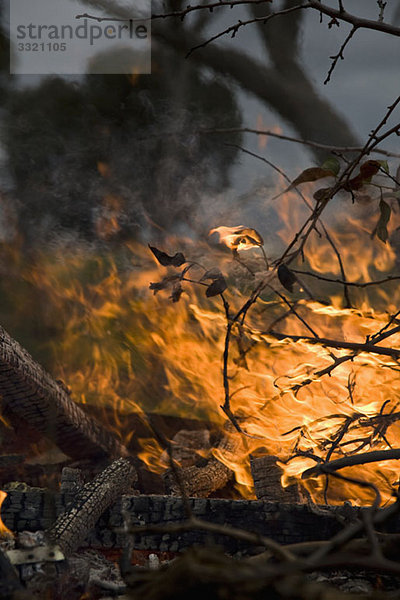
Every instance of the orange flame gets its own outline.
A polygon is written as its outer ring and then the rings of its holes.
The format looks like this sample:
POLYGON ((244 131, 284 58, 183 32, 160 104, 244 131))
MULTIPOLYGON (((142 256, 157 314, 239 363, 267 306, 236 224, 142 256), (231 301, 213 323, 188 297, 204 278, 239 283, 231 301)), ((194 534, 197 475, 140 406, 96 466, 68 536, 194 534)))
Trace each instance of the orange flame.
POLYGON ((7 493, 1 490, 0 491, 0 538, 7 538, 14 537, 14 535, 10 529, 5 526, 1 517, 1 508, 6 497, 7 497, 7 493))
MULTIPOLYGON (((6 284, 10 295, 15 292, 17 301, 11 303, 16 324, 33 310, 26 298, 46 298, 46 303, 35 303, 35 313, 51 334, 51 342, 42 345, 53 373, 71 387, 75 401, 104 406, 104 418, 125 441, 132 435, 125 415, 142 411, 200 419, 217 424, 228 443, 203 454, 215 457, 234 469, 238 492, 247 497, 254 496, 249 466, 249 454, 270 453, 280 457, 283 486, 300 480, 302 472, 324 457, 346 419, 351 420, 346 433, 330 459, 358 450, 361 436, 366 442, 361 451, 399 446, 400 420, 393 419, 384 431, 375 425, 380 416, 400 414, 400 383, 397 363, 392 356, 359 352, 335 368, 329 377, 320 372, 351 351, 288 336, 311 336, 305 322, 322 338, 361 343, 387 325, 388 315, 395 313, 400 305, 400 287, 396 282, 364 288, 349 288, 354 308, 343 308, 343 286, 298 275, 312 291, 315 299, 307 299, 297 290, 290 297, 303 321, 280 304, 276 295, 267 287, 240 327, 233 328, 230 348, 229 377, 232 410, 249 436, 238 442, 238 433, 224 431, 226 419, 220 408, 224 395, 222 367, 227 320, 219 296, 206 298, 203 287, 182 282, 185 292, 176 304, 168 300, 168 279, 164 283, 167 294, 151 295, 148 283, 176 276, 177 270, 156 265, 146 248, 132 241, 114 253, 83 246, 43 253, 33 268, 25 264, 22 253, 8 251, 6 284), (20 294, 21 284, 29 287, 29 293, 20 294), (270 329, 283 335, 277 340, 270 329), (42 315, 37 311, 45 304, 42 315)), ((348 281, 367 282, 394 272, 398 262, 395 246, 370 237, 378 218, 369 205, 353 205, 350 214, 342 200, 334 200, 327 218, 330 234, 340 253, 348 281)), ((178 250, 207 270, 219 267, 227 282, 231 313, 243 306, 255 282, 266 278, 266 265, 261 252, 251 259, 254 278, 228 254, 194 241, 170 238, 164 250, 172 257, 178 250)), ((305 261, 298 268, 340 279, 342 275, 336 253, 325 237, 312 234, 305 248, 305 261)), ((271 233, 285 248, 310 212, 293 190, 279 199, 280 230, 271 233)), ((358 472, 380 489, 385 503, 398 479, 398 462, 387 461, 363 466, 358 472)), ((234 227, 217 227, 212 230, 229 249, 240 251, 263 244, 256 231, 242 225, 234 227)), ((339 481, 329 487, 329 501, 336 502, 347 500, 361 504, 371 503, 372 491, 339 481)), ((162 450, 150 433, 142 442, 141 458, 157 473, 168 467, 161 459, 162 450)), ((323 501, 325 484, 321 477, 302 482, 316 501, 323 501)), ((394 205, 390 226, 393 232, 400 224, 400 217, 394 205)), ((280 285, 273 270, 268 272, 269 282, 289 296, 280 285)), ((194 265, 189 278, 200 280, 205 271, 194 265)), ((390 337, 390 348, 400 350, 400 333, 390 337)), ((119 211, 119 203, 109 199, 108 210, 119 211)), ((316 186, 309 188, 311 198, 316 186)))
POLYGON ((222 226, 214 228, 209 231, 209 235, 216 233, 219 239, 219 242, 225 245, 232 250, 240 251, 243 250, 247 250, 253 247, 262 245, 263 241, 256 230, 240 225, 239 226, 231 227, 222 226))

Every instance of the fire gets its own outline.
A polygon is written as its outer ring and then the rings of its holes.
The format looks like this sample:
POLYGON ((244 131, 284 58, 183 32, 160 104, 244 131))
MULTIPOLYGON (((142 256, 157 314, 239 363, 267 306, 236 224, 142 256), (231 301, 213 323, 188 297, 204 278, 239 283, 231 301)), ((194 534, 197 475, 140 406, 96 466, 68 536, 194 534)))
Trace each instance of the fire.
MULTIPOLYGON (((254 247, 254 253, 246 252, 241 261, 251 260, 251 273, 227 252, 197 241, 170 238, 163 249, 171 255, 181 251, 193 264, 185 278, 199 282, 206 271, 219 268, 229 285, 225 294, 232 314, 244 305, 256 282, 265 281, 289 299, 297 312, 289 311, 270 287, 266 287, 244 322, 232 327, 228 368, 231 408, 246 435, 225 429, 226 415, 219 409, 224 399, 223 362, 227 322, 220 296, 206 297, 204 285, 184 282, 179 302, 173 303, 162 290, 154 296, 148 289, 150 282, 158 282, 183 270, 157 265, 146 247, 132 241, 116 251, 86 245, 62 246, 36 256, 33 264, 27 264, 17 249, 4 248, 7 279, 2 282, 4 293, 19 300, 12 303, 12 323, 17 324, 34 311, 41 330, 50 332, 41 341, 40 351, 52 372, 70 386, 75 401, 104 407, 104 419, 126 442, 134 433, 127 426, 126 414, 150 412, 212 421, 219 428, 227 443, 203 453, 207 457, 214 456, 235 471, 237 492, 246 497, 254 497, 249 467, 249 454, 270 453, 279 456, 284 486, 300 480, 303 472, 330 453, 331 460, 353 453, 399 446, 400 429, 400 385, 397 360, 389 352, 379 354, 329 346, 329 340, 361 344, 388 326, 388 316, 400 308, 400 287, 396 281, 364 288, 349 287, 352 308, 343 308, 343 285, 297 275, 311 291, 312 299, 297 289, 291 294, 280 286, 275 271, 268 270, 262 251, 263 239, 255 229, 241 225, 216 227, 209 233, 216 233, 221 243, 237 254, 254 247), (327 343, 312 343, 312 335, 305 323, 327 343)), ((347 280, 362 283, 381 278, 394 271, 398 261, 395 247, 370 236, 377 221, 369 206, 355 205, 349 214, 336 199, 327 220, 331 237, 340 252, 347 280)), ((346 499, 363 505, 373 501, 373 490, 331 479, 327 490, 323 476, 302 482, 315 501, 342 502, 346 499)), ((314 233, 305 248, 304 263, 297 263, 297 268, 337 279, 343 278, 337 255, 326 239, 314 233)), ((268 234, 284 248, 310 213, 292 190, 279 199, 280 230, 268 234)), ((398 461, 386 461, 342 470, 377 485, 386 503, 398 481, 398 461)), ((157 473, 169 466, 160 458, 163 451, 150 432, 142 442, 141 458, 157 473)), ((108 216, 116 216, 120 209, 119 200, 109 196, 104 202, 108 216)), ((377 345, 400 351, 400 332, 377 345)), ((399 225, 399 214, 393 214, 390 226, 395 230, 399 225)), ((100 230, 106 238, 110 230, 100 230)))
POLYGON ((10 529, 6 527, 2 520, 1 515, 1 508, 6 497, 7 497, 7 493, 1 490, 0 491, 0 538, 6 538, 15 537, 10 529))
POLYGON ((210 230, 209 235, 216 233, 218 236, 220 244, 222 243, 232 250, 236 251, 243 250, 247 250, 256 246, 262 246, 264 242, 259 233, 253 229, 241 225, 234 227, 229 227, 221 226, 210 230))

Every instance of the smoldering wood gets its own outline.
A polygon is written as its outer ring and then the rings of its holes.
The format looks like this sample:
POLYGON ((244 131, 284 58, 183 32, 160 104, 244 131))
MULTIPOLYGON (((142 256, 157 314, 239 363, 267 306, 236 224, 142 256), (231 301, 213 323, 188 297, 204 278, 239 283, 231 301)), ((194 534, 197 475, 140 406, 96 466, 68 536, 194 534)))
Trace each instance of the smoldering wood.
POLYGON ((80 546, 105 510, 116 501, 118 497, 127 492, 131 487, 135 478, 135 469, 128 460, 121 458, 116 460, 92 481, 84 485, 80 490, 73 492, 74 499, 63 514, 59 516, 48 532, 49 539, 59 546, 64 554, 68 556, 80 546))
POLYGON ((128 452, 117 438, 86 413, 73 401, 65 387, 56 381, 32 358, 30 354, 0 326, 0 393, 2 400, 2 409, 4 416, 24 421, 50 439, 67 455, 76 459, 102 456, 107 457, 127 456, 128 452))
MULTIPOLYGON (((346 505, 346 514, 342 507, 310 507, 306 504, 290 504, 257 500, 233 500, 210 498, 190 498, 189 500, 194 516, 220 525, 227 524, 269 537, 280 543, 287 544, 329 539, 343 527, 343 520, 355 519, 359 513, 357 508, 346 505)), ((93 529, 89 533, 81 547, 104 548, 122 548, 126 542, 125 535, 115 532, 115 528, 121 528, 124 523, 123 512, 132 525, 165 525, 183 522, 186 517, 182 497, 155 496, 124 496, 103 513, 93 529)), ((6 526, 13 531, 47 529, 51 528, 56 517, 60 515, 74 498, 69 494, 50 494, 41 490, 25 492, 10 492, 4 502, 2 510, 2 516, 6 526)), ((228 551, 234 552, 243 547, 240 542, 221 535, 212 535, 197 531, 190 531, 178 535, 166 534, 144 534, 134 540, 134 549, 145 550, 178 552, 195 544, 202 544, 208 542, 219 544, 228 551)), ((389 524, 391 532, 400 532, 400 517, 389 524)))
POLYGON ((299 503, 302 499, 301 494, 297 484, 292 485, 284 488, 281 484, 281 479, 282 471, 276 463, 278 457, 271 455, 255 458, 251 458, 251 471, 254 483, 256 496, 259 500, 272 501, 278 501, 284 503, 299 503))

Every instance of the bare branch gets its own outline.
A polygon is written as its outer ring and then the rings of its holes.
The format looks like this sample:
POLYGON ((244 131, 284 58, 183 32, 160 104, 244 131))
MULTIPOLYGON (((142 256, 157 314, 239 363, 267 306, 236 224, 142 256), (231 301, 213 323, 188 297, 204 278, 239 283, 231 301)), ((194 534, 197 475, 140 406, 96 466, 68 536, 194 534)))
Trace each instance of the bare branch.
POLYGON ((303 472, 302 477, 304 479, 327 473, 331 473, 337 470, 348 467, 363 464, 367 464, 373 462, 379 462, 385 460, 400 460, 400 449, 391 449, 389 450, 378 450, 376 451, 348 456, 326 463, 319 464, 303 472))
POLYGON ((326 79, 323 81, 325 86, 330 80, 333 72, 336 66, 339 59, 344 61, 344 51, 347 45, 357 30, 358 29, 355 25, 350 31, 346 38, 342 44, 337 54, 330 57, 332 60, 331 68, 330 66, 326 79))
POLYGON ((319 280, 331 283, 342 284, 347 286, 351 286, 360 288, 364 288, 376 285, 380 285, 394 281, 400 280, 400 275, 389 276, 383 279, 367 282, 355 282, 345 281, 337 278, 335 279, 324 276, 319 274, 297 269, 291 268, 292 271, 297 274, 304 275, 315 278, 319 280))
POLYGON ((289 339, 293 341, 306 341, 310 343, 317 344, 334 348, 351 349, 360 352, 366 352, 391 357, 395 359, 400 359, 400 350, 384 347, 374 345, 376 344, 351 342, 329 339, 330 338, 315 337, 300 335, 287 334, 269 330, 267 334, 279 340, 289 339))
MULTIPOLYGON (((239 133, 250 133, 262 136, 272 137, 308 146, 312 148, 324 150, 328 152, 343 153, 349 153, 354 154, 363 150, 365 147, 357 146, 338 146, 319 143, 309 140, 305 140, 277 133, 272 131, 247 128, 223 128, 219 129, 200 129, 195 132, 199 134, 216 134, 239 133)), ((396 153, 375 147, 371 152, 383 155, 389 157, 393 157, 400 158, 400 153, 396 153)), ((164 137, 166 135, 179 135, 179 133, 170 132, 170 133, 156 134, 164 137)))
MULTIPOLYGON (((269 20, 278 16, 289 14, 296 11, 306 9, 313 9, 338 21, 343 21, 352 25, 353 27, 373 30, 398 37, 400 36, 400 28, 385 22, 378 17, 377 21, 363 18, 348 12, 344 9, 343 4, 340 4, 338 9, 333 8, 323 3, 319 0, 311 0, 288 8, 274 12, 264 17, 255 18, 245 22, 239 22, 218 35, 218 37, 231 32, 233 28, 247 24, 265 20, 269 20)), ((157 14, 152 15, 152 19, 163 19, 168 17, 183 18, 188 14, 196 10, 212 10, 220 5, 224 5, 229 7, 256 3, 263 4, 271 0, 236 0, 230 1, 222 0, 222 1, 209 4, 199 5, 189 5, 186 9, 169 13, 157 14)), ((88 18, 99 20, 99 18, 89 15, 84 15, 88 18)))

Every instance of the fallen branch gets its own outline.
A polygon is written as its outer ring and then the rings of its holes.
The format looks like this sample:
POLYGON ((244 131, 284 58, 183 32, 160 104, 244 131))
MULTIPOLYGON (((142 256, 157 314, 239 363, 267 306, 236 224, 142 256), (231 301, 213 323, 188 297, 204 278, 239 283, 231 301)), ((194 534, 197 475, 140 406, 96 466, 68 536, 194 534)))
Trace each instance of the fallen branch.
MULTIPOLYGON (((179 477, 183 486, 187 496, 198 497, 207 497, 213 492, 224 487, 233 477, 233 471, 217 458, 218 456, 225 457, 231 453, 233 461, 242 448, 244 442, 242 437, 234 428, 230 423, 226 423, 225 429, 229 431, 229 434, 224 435, 215 450, 216 457, 212 456, 206 464, 194 465, 180 470, 179 477)), ((163 478, 167 493, 177 496, 183 494, 176 476, 172 469, 163 474, 163 478)))

